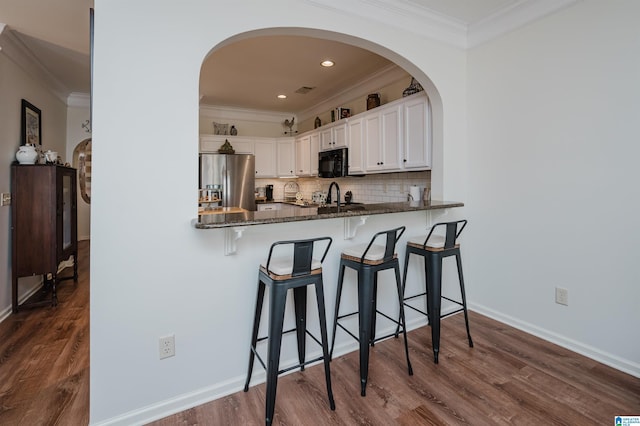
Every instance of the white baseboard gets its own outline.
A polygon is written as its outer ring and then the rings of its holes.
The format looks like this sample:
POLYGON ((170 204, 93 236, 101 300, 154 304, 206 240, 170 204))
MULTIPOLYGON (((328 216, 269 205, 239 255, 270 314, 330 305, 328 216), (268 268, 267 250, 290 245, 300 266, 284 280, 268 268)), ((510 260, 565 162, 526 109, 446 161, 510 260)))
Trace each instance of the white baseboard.
MULTIPOLYGON (((32 289, 28 290, 23 296, 18 299, 18 304, 22 304, 26 300, 33 295, 42 288, 43 284, 43 280, 38 283, 32 289)), ((1 322, 8 318, 12 313, 12 305, 4 308, 0 313, 0 322, 1 322)))
POLYGON ((636 377, 640 378, 640 364, 600 350, 594 347, 590 346, 548 330, 499 312, 481 305, 469 303, 468 308, 486 316, 543 339, 602 363, 616 369, 636 377))
MULTIPOLYGON (((245 374, 223 382, 188 393, 136 410, 96 423, 91 426, 109 426, 142 425, 212 401, 240 391, 244 388, 245 374)), ((477 304, 469 304, 469 309, 556 344, 632 375, 640 378, 640 365, 603 352, 588 346, 495 311, 477 304)), ((358 344, 354 339, 349 339, 334 348, 333 358, 335 358, 358 350, 358 344)), ((265 382, 267 376, 256 360, 254 372, 252 376, 251 387, 265 382)), ((426 326, 426 318, 421 315, 407 322, 407 331, 426 326)), ((378 330, 379 335, 389 334, 395 332, 395 326, 389 326, 378 330)), ((295 365, 298 359, 292 358, 287 360, 282 360, 281 365, 295 365)), ((321 356, 321 349, 308 353, 308 358, 321 356)), ((454 310, 453 307, 442 312, 454 310)), ((294 370, 286 374, 299 371, 294 370)))

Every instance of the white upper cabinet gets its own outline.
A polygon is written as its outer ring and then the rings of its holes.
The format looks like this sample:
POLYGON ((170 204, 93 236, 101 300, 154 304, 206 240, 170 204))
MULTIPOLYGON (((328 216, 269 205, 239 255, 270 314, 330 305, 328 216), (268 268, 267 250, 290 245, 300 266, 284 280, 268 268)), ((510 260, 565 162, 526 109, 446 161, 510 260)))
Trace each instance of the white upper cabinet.
POLYGON ((262 140, 255 140, 254 145, 256 176, 258 178, 275 177, 277 176, 276 163, 276 143, 275 139, 266 139, 262 140))
POLYGON ((349 120, 347 124, 349 145, 348 143, 348 173, 352 175, 363 174, 365 170, 364 167, 364 147, 363 126, 364 118, 354 118, 349 120))
POLYGON ((295 155, 296 159, 295 164, 295 171, 298 176, 305 176, 310 175, 311 160, 310 147, 310 135, 300 137, 296 138, 295 143, 295 155))
POLYGON ((295 143, 293 138, 279 138, 276 143, 277 147, 277 173, 278 177, 290 177, 296 175, 295 170, 295 143))
POLYGON ((319 134, 315 133, 310 135, 310 176, 318 176, 318 167, 319 163, 318 154, 320 147, 320 139, 319 134))
POLYGON ((402 110, 401 105, 394 105, 386 108, 380 106, 380 115, 381 133, 382 137, 380 143, 380 150, 382 154, 381 159, 381 170, 398 170, 401 166, 400 156, 402 137, 402 110))
POLYGON ((347 120, 341 120, 340 122, 331 124, 326 126, 319 131, 320 139, 320 149, 323 151, 334 149, 347 147, 347 120))
POLYGON ((306 134, 295 139, 295 174, 299 176, 318 176, 318 154, 320 137, 318 133, 306 134))
POLYGON ((404 127, 403 164, 403 169, 425 169, 431 167, 431 133, 429 115, 429 106, 427 96, 422 96, 412 97, 403 103, 404 127))
POLYGON ((228 140, 237 154, 254 154, 254 143, 252 138, 238 137, 223 135, 200 135, 200 153, 218 153, 218 149, 228 140))

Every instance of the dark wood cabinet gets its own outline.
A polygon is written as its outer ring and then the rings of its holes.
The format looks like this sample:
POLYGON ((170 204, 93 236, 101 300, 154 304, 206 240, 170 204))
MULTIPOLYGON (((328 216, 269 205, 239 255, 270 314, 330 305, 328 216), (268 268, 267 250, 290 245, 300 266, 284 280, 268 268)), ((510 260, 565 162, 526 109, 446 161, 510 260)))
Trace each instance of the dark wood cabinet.
POLYGON ((18 304, 19 277, 42 275, 46 291, 51 290, 51 299, 27 304, 30 305, 57 304, 56 286, 60 280, 58 273, 61 262, 69 260, 73 255, 73 274, 72 278, 77 282, 77 202, 76 169, 57 165, 25 165, 13 164, 11 169, 12 177, 11 223, 12 241, 12 307, 14 314, 26 303, 18 304))

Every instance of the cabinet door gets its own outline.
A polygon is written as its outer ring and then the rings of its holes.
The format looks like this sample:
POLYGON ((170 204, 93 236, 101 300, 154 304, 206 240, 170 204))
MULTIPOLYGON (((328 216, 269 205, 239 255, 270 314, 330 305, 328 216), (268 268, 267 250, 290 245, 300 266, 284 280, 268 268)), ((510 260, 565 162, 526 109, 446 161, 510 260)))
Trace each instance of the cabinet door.
POLYGON ((381 138, 380 114, 376 113, 365 116, 363 121, 364 123, 364 141, 367 145, 364 149, 365 159, 365 167, 367 172, 380 170, 382 166, 382 158, 380 150, 381 138))
POLYGON ((381 158, 380 170, 394 171, 401 169, 400 154, 402 135, 402 125, 401 114, 402 110, 399 104, 391 107, 380 110, 381 130, 382 135, 380 148, 381 158))
POLYGON ((276 169, 276 142, 274 138, 273 140, 257 140, 254 145, 255 157, 256 177, 260 178, 267 177, 275 177, 277 172, 276 169))
POLYGON ((293 138, 282 139, 277 140, 277 175, 281 177, 295 176, 295 144, 293 138))
POLYGON ((333 149, 333 147, 332 128, 326 128, 324 129, 319 131, 320 145, 320 149, 323 151, 333 149))
POLYGON ((431 134, 430 123, 428 118, 429 114, 427 98, 421 95, 419 98, 408 101, 403 105, 404 127, 403 165, 405 169, 425 169, 431 167, 431 134))
POLYGON ((336 125, 332 128, 333 148, 342 148, 347 147, 348 138, 347 137, 347 122, 336 125))
POLYGON ((348 151, 348 173, 351 175, 360 174, 364 173, 364 158, 363 135, 363 119, 355 119, 353 120, 349 120, 348 125, 348 138, 349 142, 348 151))
POLYGON ((295 164, 296 166, 295 171, 298 176, 306 176, 310 174, 310 136, 306 136, 295 139, 295 157, 296 159, 295 164))
POLYGON ((309 135, 310 141, 310 176, 318 176, 318 168, 319 162, 318 157, 318 153, 320 149, 320 135, 317 133, 313 133, 309 135))

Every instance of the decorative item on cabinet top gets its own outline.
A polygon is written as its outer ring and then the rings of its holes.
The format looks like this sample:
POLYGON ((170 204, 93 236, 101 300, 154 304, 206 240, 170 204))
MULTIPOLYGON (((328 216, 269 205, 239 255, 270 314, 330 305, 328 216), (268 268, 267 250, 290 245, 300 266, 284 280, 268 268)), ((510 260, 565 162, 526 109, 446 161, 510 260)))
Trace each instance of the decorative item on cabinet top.
POLYGON ((227 135, 228 133, 228 124, 226 123, 221 123, 213 122, 214 134, 215 135, 227 135))
POLYGON ((231 134, 229 135, 236 136, 238 133, 237 128, 233 125, 232 125, 229 132, 231 134))
POLYGON ((230 143, 227 139, 225 139, 225 143, 218 149, 218 152, 222 154, 233 154, 236 152, 235 151, 230 143))
POLYGON ((320 118, 318 117, 316 117, 314 123, 314 129, 321 127, 322 123, 320 118))
POLYGON ((410 85, 403 91, 403 97, 404 97, 420 92, 424 90, 420 83, 413 77, 412 77, 410 85))
POLYGON ((378 93, 368 94, 366 105, 368 110, 375 108, 379 106, 380 106, 381 101, 380 100, 380 96, 378 93))
POLYGON ((297 130, 295 131, 292 130, 295 121, 295 117, 291 117, 293 118, 291 120, 285 119, 283 123, 284 126, 289 128, 289 132, 285 131, 284 134, 294 135, 292 134, 297 133, 297 130))
POLYGON ((20 147, 16 154, 16 158, 19 164, 35 164, 38 157, 38 153, 33 145, 29 144, 25 144, 20 147))

